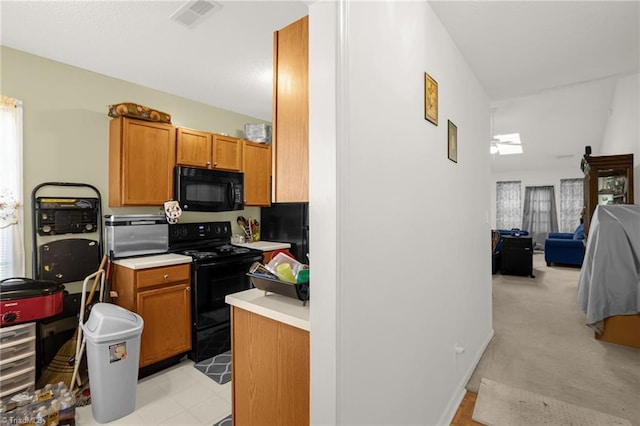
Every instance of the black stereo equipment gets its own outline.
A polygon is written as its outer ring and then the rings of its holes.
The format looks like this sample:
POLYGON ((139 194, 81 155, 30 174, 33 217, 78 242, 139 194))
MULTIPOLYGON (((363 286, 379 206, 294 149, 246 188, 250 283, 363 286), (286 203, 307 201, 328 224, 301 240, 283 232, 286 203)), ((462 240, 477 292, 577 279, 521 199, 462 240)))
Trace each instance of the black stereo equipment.
POLYGON ((88 233, 97 232, 98 228, 99 206, 99 202, 97 198, 77 198, 55 197, 40 197, 36 199, 38 235, 53 235, 73 233, 88 233))
POLYGON ((500 263, 502 275, 511 275, 528 276, 535 279, 533 271, 533 253, 534 247, 532 237, 524 237, 506 236, 502 238, 501 258, 500 263))

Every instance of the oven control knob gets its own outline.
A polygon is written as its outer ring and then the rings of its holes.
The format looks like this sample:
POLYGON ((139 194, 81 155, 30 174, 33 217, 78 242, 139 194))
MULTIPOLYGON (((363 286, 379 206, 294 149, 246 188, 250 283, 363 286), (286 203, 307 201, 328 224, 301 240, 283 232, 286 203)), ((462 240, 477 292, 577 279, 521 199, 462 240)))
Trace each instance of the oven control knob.
POLYGON ((180 231, 180 234, 183 236, 187 236, 187 230, 186 228, 182 228, 180 231))
POLYGON ((221 232, 221 228, 220 226, 216 226, 215 231, 216 234, 220 234, 221 232))
POLYGON ((17 318, 17 317, 16 313, 12 312, 7 312, 9 313, 4 314, 2 318, 3 322, 7 323, 14 322, 17 318))

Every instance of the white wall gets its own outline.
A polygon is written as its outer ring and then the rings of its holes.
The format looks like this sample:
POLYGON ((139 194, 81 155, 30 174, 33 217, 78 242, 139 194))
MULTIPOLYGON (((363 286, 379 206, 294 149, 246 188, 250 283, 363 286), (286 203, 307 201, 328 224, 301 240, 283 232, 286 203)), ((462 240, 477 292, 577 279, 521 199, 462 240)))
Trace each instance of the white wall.
MULTIPOLYGON (((582 179, 584 175, 580 169, 580 160, 577 158, 575 167, 567 169, 528 170, 505 172, 495 173, 491 174, 491 224, 492 228, 496 228, 496 183, 500 181, 521 181, 521 210, 524 203, 525 186, 544 186, 553 185, 556 199, 556 206, 559 210, 560 202, 560 180, 565 179, 578 178, 582 179)), ((558 220, 560 218, 558 209, 558 220)))
POLYGON ((448 424, 462 396, 464 386, 492 334, 489 232, 489 154, 485 144, 489 137, 489 100, 427 2, 343 2, 320 1, 310 6, 310 114, 311 247, 315 294, 311 306, 311 396, 312 424, 375 425, 448 424), (424 72, 429 72, 439 84, 439 123, 437 127, 424 119, 424 72), (458 164, 447 160, 447 119, 458 126, 458 164), (336 43, 325 39, 334 27, 338 30, 336 43), (320 168, 335 169, 335 179, 320 168), (466 349, 457 355, 455 345, 466 349))
POLYGON ((618 79, 608 121, 606 126, 601 152, 591 154, 596 155, 634 154, 634 198, 635 204, 640 204, 640 126, 639 122, 640 116, 640 74, 635 74, 618 79))

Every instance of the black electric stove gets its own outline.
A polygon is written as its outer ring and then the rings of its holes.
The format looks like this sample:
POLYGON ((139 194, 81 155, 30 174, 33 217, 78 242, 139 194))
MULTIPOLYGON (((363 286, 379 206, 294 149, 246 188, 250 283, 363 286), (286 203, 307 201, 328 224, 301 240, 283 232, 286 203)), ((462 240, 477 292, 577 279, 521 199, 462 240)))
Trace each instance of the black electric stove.
POLYGON ((226 295, 250 289, 252 284, 246 274, 253 263, 262 260, 262 251, 230 245, 231 231, 231 222, 204 222, 169 225, 169 252, 192 256, 191 278, 192 293, 192 350, 189 357, 197 362, 207 359, 229 350, 231 346, 230 329, 230 307, 224 301, 226 295))

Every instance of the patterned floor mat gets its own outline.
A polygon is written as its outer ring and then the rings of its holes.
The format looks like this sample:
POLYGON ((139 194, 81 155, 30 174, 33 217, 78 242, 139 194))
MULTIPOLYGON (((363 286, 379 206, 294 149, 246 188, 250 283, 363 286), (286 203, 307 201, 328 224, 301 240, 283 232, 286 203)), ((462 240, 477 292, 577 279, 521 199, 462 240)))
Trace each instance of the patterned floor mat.
POLYGON ((231 426, 232 424, 232 417, 233 416, 229 415, 212 426, 231 426))
POLYGON ((219 384, 225 384, 231 380, 231 351, 227 351, 223 353, 202 361, 198 363, 194 364, 195 368, 203 373, 219 384))

